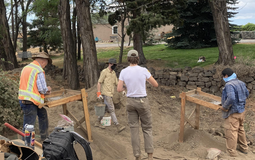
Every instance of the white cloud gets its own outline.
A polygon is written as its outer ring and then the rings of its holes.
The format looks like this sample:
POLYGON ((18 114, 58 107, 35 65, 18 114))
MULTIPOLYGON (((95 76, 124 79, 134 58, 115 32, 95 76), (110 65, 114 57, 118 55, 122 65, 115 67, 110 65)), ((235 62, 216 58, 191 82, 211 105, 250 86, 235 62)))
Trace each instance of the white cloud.
POLYGON ((239 2, 240 3, 234 6, 239 8, 235 11, 238 12, 235 16, 236 17, 234 17, 230 19, 234 22, 232 23, 242 23, 244 26, 247 20, 248 21, 254 22, 255 20, 255 9, 254 11, 255 4, 255 0, 238 0, 239 2))
POLYGON ((232 19, 252 19, 254 17, 252 16, 237 16, 232 19))

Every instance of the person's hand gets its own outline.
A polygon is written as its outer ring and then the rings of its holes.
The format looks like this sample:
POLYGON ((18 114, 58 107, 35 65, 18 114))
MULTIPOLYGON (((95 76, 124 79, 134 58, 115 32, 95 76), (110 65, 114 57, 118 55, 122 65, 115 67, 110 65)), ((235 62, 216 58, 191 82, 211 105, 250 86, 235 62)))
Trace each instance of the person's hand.
POLYGON ((223 107, 219 105, 219 109, 225 112, 229 111, 223 108, 223 107))
POLYGON ((49 85, 47 88, 50 93, 52 89, 49 85))
POLYGON ((97 92, 97 97, 99 100, 103 100, 104 99, 102 95, 101 96, 101 92, 97 92))
POLYGON ((47 91, 46 94, 47 95, 51 94, 51 91, 47 91))
POLYGON ((122 93, 125 97, 126 94, 126 91, 122 91, 122 93))

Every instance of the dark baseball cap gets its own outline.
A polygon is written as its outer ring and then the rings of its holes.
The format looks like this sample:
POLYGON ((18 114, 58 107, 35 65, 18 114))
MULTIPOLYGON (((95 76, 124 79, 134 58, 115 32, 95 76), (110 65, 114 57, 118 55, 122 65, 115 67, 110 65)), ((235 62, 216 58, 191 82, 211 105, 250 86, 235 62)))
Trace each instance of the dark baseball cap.
POLYGON ((116 59, 112 58, 108 60, 110 61, 106 62, 112 64, 117 64, 116 59))
POLYGON ((230 76, 234 73, 232 69, 228 68, 227 68, 223 70, 222 73, 223 76, 227 75, 230 76))

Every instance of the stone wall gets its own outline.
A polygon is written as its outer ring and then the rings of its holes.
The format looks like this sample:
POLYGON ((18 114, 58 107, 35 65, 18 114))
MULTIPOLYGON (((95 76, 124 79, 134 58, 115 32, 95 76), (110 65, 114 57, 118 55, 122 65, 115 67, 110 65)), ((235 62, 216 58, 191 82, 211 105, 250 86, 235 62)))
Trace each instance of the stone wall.
MULTIPOLYGON (((225 83, 222 78, 220 73, 216 71, 216 69, 205 70, 204 68, 200 67, 190 68, 192 67, 187 67, 183 69, 179 68, 167 68, 160 70, 155 70, 153 67, 148 68, 152 75, 157 81, 161 86, 176 86, 188 89, 188 90, 195 89, 198 87, 202 88, 202 91, 220 96, 225 83)), ((237 74, 239 79, 246 83, 247 88, 250 92, 255 91, 255 71, 251 70, 246 74, 237 74)), ((46 67, 45 71, 53 77, 57 75, 62 75, 63 70, 53 65, 50 67, 46 67)), ((80 82, 84 82, 85 78, 84 71, 82 67, 78 65, 78 71, 80 82)), ((117 66, 115 70, 117 77, 119 77, 120 71, 128 66, 123 64, 117 66)), ((99 71, 101 71, 109 65, 100 62, 99 67, 99 71)))
POLYGON ((255 32, 253 31, 242 31, 238 32, 234 32, 234 34, 231 34, 232 38, 236 38, 239 39, 237 38, 246 39, 255 39, 255 32))

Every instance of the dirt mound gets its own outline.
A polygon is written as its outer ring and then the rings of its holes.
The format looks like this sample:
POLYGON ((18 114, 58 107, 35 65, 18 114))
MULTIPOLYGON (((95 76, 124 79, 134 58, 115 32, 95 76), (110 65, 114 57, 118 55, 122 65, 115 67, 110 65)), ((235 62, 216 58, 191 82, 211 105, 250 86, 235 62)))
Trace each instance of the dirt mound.
MULTIPOLYGON (((200 130, 194 130, 187 124, 185 128, 184 137, 184 143, 179 143, 178 140, 180 117, 180 109, 181 105, 180 100, 178 97, 182 90, 187 91, 182 88, 174 87, 162 87, 154 88, 147 85, 147 91, 153 118, 153 130, 154 146, 155 150, 154 155, 155 159, 159 159, 163 160, 172 159, 181 160, 186 159, 190 160, 195 159, 205 159, 207 153, 207 149, 212 148, 216 148, 221 150, 220 159, 253 159, 252 146, 250 146, 250 150, 248 155, 240 154, 239 158, 230 158, 225 152, 225 143, 224 134, 222 126, 223 119, 221 117, 221 112, 210 109, 205 107, 201 107, 200 120, 200 130), (174 96, 177 98, 172 98, 169 96, 174 96)), ((131 145, 130 130, 128 126, 125 104, 126 98, 121 93, 115 92, 113 99, 116 109, 116 114, 119 122, 127 127, 122 133, 117 133, 117 129, 113 124, 105 129, 94 127, 97 117, 95 114, 94 107, 96 103, 96 97, 97 87, 95 86, 85 91, 88 93, 88 104, 90 116, 93 142, 91 144, 94 160, 118 160, 125 159, 130 160, 134 159, 131 145)), ((247 134, 250 138, 255 136, 254 131, 255 127, 254 120, 255 116, 254 111, 254 100, 249 100, 247 108, 245 125, 246 125, 247 134)), ((49 131, 51 132, 61 118, 58 114, 63 114, 62 108, 62 107, 47 108, 50 125, 49 131)), ((79 119, 81 119, 83 115, 83 109, 82 102, 79 101, 68 103, 68 109, 79 119)), ((47 83, 52 86, 54 90, 58 90, 62 87, 59 82, 47 77, 47 83)), ((186 115, 189 115, 196 106, 195 104, 188 102, 186 104, 186 115)), ((142 131, 140 128, 140 133, 142 157, 146 159, 147 155, 144 150, 144 145, 142 131)), ((77 146, 77 152, 80 159, 84 159, 84 153, 80 146, 77 146)), ((78 128, 74 128, 78 133, 85 137, 87 136, 78 128)), ((107 112, 105 116, 110 116, 107 112)), ((190 120, 194 123, 194 118, 190 120)))

